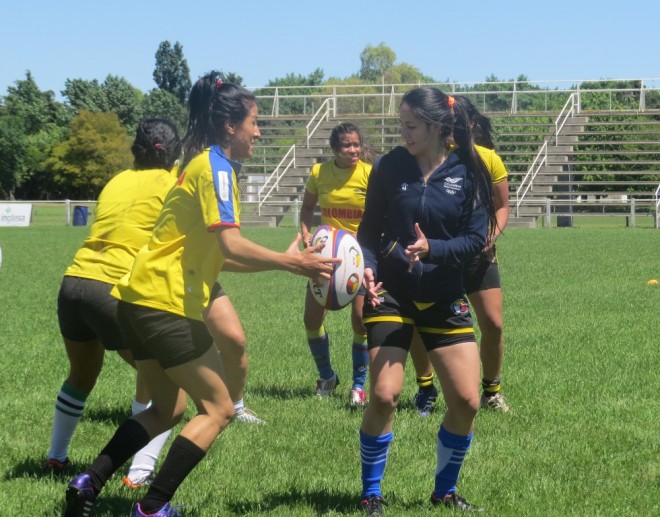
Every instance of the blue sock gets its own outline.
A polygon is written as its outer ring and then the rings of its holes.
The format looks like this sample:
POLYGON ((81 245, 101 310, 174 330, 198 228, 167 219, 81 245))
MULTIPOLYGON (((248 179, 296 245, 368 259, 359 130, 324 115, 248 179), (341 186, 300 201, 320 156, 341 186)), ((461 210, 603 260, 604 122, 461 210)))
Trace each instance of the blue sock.
POLYGON ((437 448, 437 464, 435 476, 435 482, 434 495, 441 499, 445 496, 456 492, 456 485, 464 458, 469 449, 471 441, 473 437, 473 432, 466 436, 458 435, 448 432, 442 425, 438 433, 437 448))
POLYGON ((363 489, 362 494, 363 499, 373 495, 382 496, 381 489, 381 481, 383 477, 390 445, 393 438, 392 432, 376 437, 365 434, 361 429, 360 431, 360 447, 363 489))
POLYGON ((352 353, 353 375, 353 389, 358 388, 364 389, 366 381, 368 365, 368 352, 366 336, 354 333, 353 338, 352 353))
POLYGON ((334 372, 331 366, 329 347, 329 337, 323 326, 317 331, 307 331, 307 340, 309 348, 316 365, 320 379, 328 379, 334 376, 334 372))

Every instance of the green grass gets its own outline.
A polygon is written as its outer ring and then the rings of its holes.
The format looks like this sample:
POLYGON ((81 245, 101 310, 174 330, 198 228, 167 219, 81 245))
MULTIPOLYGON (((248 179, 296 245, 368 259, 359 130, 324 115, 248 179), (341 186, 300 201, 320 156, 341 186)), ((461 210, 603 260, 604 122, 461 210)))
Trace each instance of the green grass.
MULTIPOLYGON (((660 277, 660 231, 621 228, 509 229, 498 243, 504 287, 506 352, 503 379, 505 392, 512 407, 511 414, 478 413, 474 443, 461 474, 459 490, 469 501, 486 508, 486 515, 594 515, 660 515, 660 479, 658 314, 660 286, 647 286, 647 279, 660 277)), ((305 280, 281 272, 223 276, 223 285, 237 307, 248 335, 250 366, 246 403, 270 423, 266 426, 232 424, 178 491, 173 502, 185 505, 186 516, 262 515, 291 516, 359 515, 360 473, 358 439, 361 413, 346 406, 350 369, 350 328, 348 312, 331 313, 326 323, 333 342, 333 362, 343 382, 336 397, 321 401, 311 396, 316 376, 301 323, 305 280)), ((0 229, 3 262, 0 271, 0 378, 2 382, 0 433, 0 515, 59 515, 67 480, 42 476, 41 467, 49 442, 54 399, 68 368, 57 325, 56 298, 62 274, 89 228, 52 225, 0 229)), ((388 516, 416 516, 443 513, 428 506, 435 464, 435 438, 443 410, 441 402, 431 418, 420 419, 410 404, 416 386, 410 366, 383 486, 388 516)), ((111 353, 69 450, 76 471, 85 468, 130 411, 134 374, 111 353)), ((105 487, 96 516, 127 515, 138 494, 119 485, 123 469, 105 487)), ((280 250, 287 246, 293 231, 281 229, 244 229, 245 235, 280 250)))

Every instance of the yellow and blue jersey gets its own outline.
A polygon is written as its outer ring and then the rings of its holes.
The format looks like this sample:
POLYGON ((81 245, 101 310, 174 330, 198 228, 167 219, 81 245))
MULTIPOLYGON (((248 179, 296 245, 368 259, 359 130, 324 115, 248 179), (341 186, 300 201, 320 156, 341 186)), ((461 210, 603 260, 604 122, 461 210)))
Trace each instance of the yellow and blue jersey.
POLYGON ((202 320, 202 311, 209 301, 211 289, 222 266, 224 259, 219 247, 214 229, 218 227, 240 227, 239 192, 236 173, 240 165, 229 160, 219 146, 211 146, 191 160, 182 172, 166 200, 155 226, 151 240, 137 255, 131 273, 123 278, 111 293, 116 297, 127 302, 166 311, 197 320, 202 320))

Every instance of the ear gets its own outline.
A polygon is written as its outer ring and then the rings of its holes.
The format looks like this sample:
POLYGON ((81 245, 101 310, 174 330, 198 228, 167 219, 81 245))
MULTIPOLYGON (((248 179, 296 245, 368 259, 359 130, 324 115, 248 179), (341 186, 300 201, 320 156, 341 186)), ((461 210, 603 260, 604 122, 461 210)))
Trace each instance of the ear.
POLYGON ((235 131, 235 126, 233 122, 228 120, 224 122, 224 128, 227 135, 232 136, 234 136, 233 135, 235 131))

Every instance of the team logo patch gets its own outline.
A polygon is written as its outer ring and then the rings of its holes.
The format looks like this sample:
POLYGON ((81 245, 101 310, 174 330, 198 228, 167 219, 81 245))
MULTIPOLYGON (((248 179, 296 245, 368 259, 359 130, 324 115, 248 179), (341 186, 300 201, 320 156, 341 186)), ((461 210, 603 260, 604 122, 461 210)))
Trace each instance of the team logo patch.
POLYGON ((450 306, 450 310, 456 315, 459 316, 463 316, 469 314, 469 306, 465 299, 456 299, 450 306))
POLYGON ((446 178, 444 182, 444 188, 446 193, 450 195, 454 195, 458 191, 462 190, 462 185, 461 183, 463 178, 446 178))
POLYGON ((229 173, 226 171, 219 170, 217 173, 218 180, 217 191, 219 199, 226 202, 229 201, 229 173))

